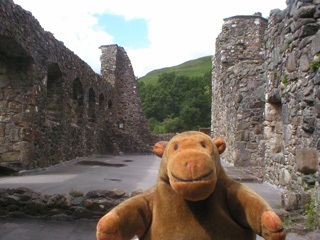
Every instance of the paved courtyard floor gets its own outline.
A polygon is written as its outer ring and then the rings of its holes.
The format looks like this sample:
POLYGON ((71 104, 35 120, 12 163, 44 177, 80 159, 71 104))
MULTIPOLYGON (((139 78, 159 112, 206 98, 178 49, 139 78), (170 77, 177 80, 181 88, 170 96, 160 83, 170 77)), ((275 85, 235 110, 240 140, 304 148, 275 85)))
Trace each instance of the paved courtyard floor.
MULTIPOLYGON (((97 155, 97 156, 86 158, 81 158, 67 163, 41 170, 24 172, 23 176, 13 177, 0 177, 0 188, 8 188, 27 187, 37 191, 50 194, 61 193, 68 193, 73 189, 81 191, 85 194, 90 190, 107 189, 109 190, 116 189, 122 190, 129 193, 137 189, 142 189, 146 190, 155 184, 160 163, 160 159, 154 155, 97 155)), ((95 240, 95 227, 98 220, 57 221, 37 219, 0 218, 0 240, 35 240, 39 239, 44 240, 80 240, 84 239, 89 240, 95 240)), ((225 163, 223 163, 228 175, 233 178, 241 181, 259 194, 272 206, 279 206, 281 201, 280 196, 280 190, 268 184, 259 182, 256 178, 245 173, 225 163)), ((307 239, 295 234, 289 234, 287 239, 292 240, 300 240, 307 239)), ((257 239, 263 239, 258 236, 257 239)))

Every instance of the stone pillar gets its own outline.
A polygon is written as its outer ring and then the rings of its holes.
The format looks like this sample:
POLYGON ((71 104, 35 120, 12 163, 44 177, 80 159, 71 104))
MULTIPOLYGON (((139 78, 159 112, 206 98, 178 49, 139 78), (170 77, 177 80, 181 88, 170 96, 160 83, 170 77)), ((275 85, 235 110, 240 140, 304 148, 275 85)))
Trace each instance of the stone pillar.
POLYGON ((227 150, 224 156, 226 160, 233 163, 238 166, 248 166, 261 165, 264 159, 263 142, 263 130, 264 94, 263 66, 264 56, 264 44, 263 40, 264 32, 267 26, 267 20, 257 14, 253 16, 237 16, 225 19, 221 32, 216 41, 216 53, 213 58, 212 89, 213 96, 212 107, 212 126, 214 137, 221 137, 225 139, 227 143, 227 150))
POLYGON ((111 83, 112 86, 116 85, 115 84, 116 78, 115 74, 117 62, 118 45, 114 45, 116 44, 112 45, 105 45, 100 47, 102 54, 100 59, 101 61, 101 74, 104 79, 111 83))

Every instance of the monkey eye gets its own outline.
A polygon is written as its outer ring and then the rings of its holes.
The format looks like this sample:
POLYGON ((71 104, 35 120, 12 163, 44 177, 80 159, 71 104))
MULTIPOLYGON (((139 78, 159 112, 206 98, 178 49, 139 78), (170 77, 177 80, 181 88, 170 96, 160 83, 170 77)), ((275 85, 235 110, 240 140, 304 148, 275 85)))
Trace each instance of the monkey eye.
POLYGON ((205 146, 204 142, 201 142, 201 146, 204 148, 206 148, 206 144, 205 146))
POLYGON ((178 145, 177 143, 174 147, 174 150, 177 150, 178 149, 178 145))

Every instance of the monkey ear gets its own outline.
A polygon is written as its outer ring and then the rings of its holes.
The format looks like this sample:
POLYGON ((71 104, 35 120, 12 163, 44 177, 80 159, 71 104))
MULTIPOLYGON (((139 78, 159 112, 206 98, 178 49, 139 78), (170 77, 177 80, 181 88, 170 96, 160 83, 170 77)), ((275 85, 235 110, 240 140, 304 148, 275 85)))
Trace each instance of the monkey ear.
POLYGON ((219 154, 221 154, 225 151, 226 147, 226 145, 225 141, 221 138, 216 138, 218 139, 213 139, 213 141, 216 146, 218 150, 219 154))
POLYGON ((163 154, 166 147, 168 143, 167 141, 159 141, 161 142, 157 142, 154 146, 153 151, 158 157, 162 157, 163 154))

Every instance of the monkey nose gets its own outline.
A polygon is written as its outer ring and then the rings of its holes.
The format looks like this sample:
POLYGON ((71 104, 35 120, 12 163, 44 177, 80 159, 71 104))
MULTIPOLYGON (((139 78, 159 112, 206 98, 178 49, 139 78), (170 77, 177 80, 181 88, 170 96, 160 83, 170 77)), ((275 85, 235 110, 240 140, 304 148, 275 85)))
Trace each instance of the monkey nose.
POLYGON ((189 161, 185 163, 185 167, 187 167, 190 174, 191 173, 192 175, 192 173, 195 167, 196 169, 197 165, 197 162, 195 161, 189 161))

